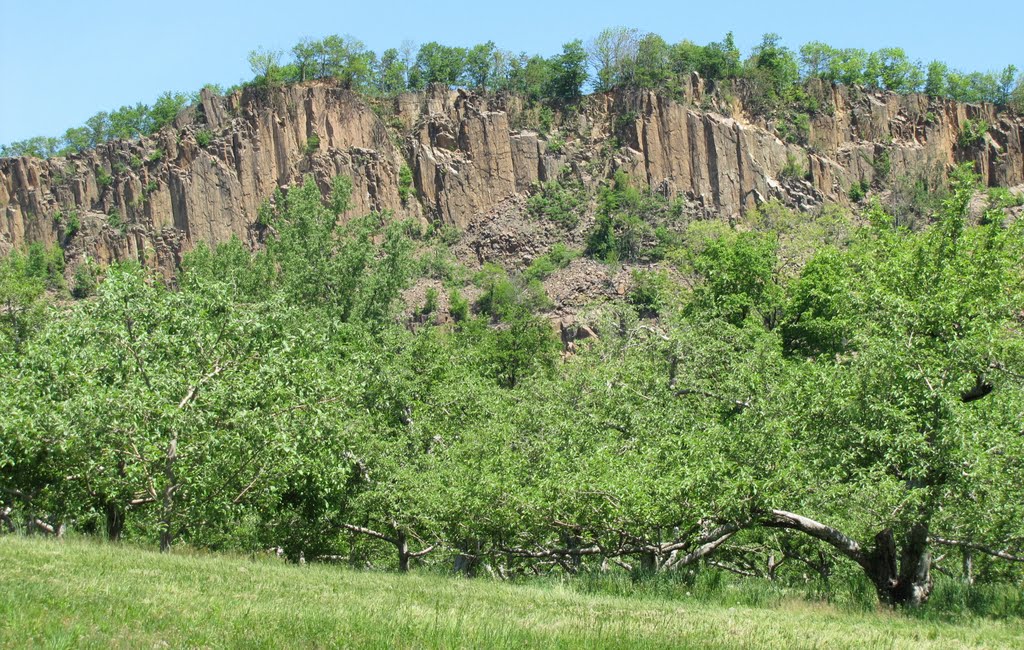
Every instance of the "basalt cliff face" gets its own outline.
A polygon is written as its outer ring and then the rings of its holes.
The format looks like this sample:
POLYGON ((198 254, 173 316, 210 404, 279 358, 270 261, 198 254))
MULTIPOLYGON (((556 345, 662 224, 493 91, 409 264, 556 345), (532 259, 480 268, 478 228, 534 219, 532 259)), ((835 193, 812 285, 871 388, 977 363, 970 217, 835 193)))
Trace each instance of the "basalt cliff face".
POLYGON ((677 100, 652 92, 620 92, 588 97, 580 108, 556 122, 557 135, 548 137, 526 127, 530 113, 520 100, 437 88, 373 106, 352 93, 320 82, 269 91, 253 89, 223 97, 204 92, 198 105, 154 137, 132 142, 116 141, 66 159, 0 158, 0 252, 34 241, 63 245, 72 264, 86 255, 102 263, 132 258, 171 274, 185 252, 199 242, 217 243, 235 236, 256 247, 263 233, 256 223, 259 204, 311 173, 326 194, 335 175, 353 178, 352 215, 377 211, 464 227, 482 220, 509 198, 529 191, 533 183, 569 176, 592 187, 619 168, 666 195, 682 195, 706 215, 732 218, 773 198, 804 209, 828 202, 847 204, 851 184, 926 173, 944 175, 955 163, 972 160, 987 185, 1024 185, 1024 118, 997 113, 994 107, 824 85, 813 88, 824 108, 811 118, 803 145, 783 142, 773 124, 749 116, 740 93, 707 93, 696 76, 677 100), (960 147, 959 136, 967 120, 983 120, 990 126, 981 141, 960 147), (413 190, 402 201, 401 167, 411 170, 413 190))

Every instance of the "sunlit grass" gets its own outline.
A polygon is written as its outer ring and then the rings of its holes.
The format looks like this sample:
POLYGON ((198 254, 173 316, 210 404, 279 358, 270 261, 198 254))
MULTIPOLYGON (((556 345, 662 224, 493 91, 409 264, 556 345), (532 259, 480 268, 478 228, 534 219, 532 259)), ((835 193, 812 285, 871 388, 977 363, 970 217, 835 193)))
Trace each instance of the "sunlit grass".
POLYGON ((787 598, 762 607, 732 606, 696 600, 583 593, 560 584, 512 585, 485 579, 471 580, 424 574, 401 575, 352 571, 328 566, 300 566, 228 555, 159 554, 145 549, 75 540, 61 542, 0 536, 0 647, 464 647, 817 648, 1024 647, 1020 619, 1001 621, 973 618, 950 624, 884 612, 858 612, 787 598))

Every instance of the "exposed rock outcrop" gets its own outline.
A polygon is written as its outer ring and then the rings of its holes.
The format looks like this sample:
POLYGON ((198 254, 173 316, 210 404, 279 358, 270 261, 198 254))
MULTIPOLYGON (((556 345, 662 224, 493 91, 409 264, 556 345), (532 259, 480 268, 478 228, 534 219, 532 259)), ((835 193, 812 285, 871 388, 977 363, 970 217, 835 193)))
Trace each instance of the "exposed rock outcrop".
POLYGON ((326 194, 333 176, 342 174, 353 177, 352 214, 389 210, 418 218, 422 211, 415 201, 403 206, 398 189, 398 175, 404 160, 386 127, 363 100, 348 92, 322 84, 289 87, 270 93, 253 89, 224 98, 204 92, 193 120, 179 120, 180 129, 165 129, 153 137, 134 142, 114 141, 86 153, 47 160, 28 158, 0 159, 0 239, 10 246, 33 241, 70 243, 72 251, 87 253, 101 262, 134 258, 170 272, 184 251, 201 241, 217 244, 234 236, 254 245, 257 235, 254 228, 259 205, 277 189, 297 182, 311 172, 326 194))
POLYGON ((26 242, 63 243, 72 259, 86 253, 101 262, 133 258, 171 273, 185 251, 201 241, 215 243, 236 236, 254 246, 258 244, 257 209, 277 188, 290 186, 312 173, 326 194, 335 174, 354 178, 352 214, 392 210, 397 216, 434 220, 464 228, 539 182, 569 174, 591 186, 619 167, 668 195, 683 195, 708 214, 730 218, 773 198, 804 208, 827 202, 848 203, 850 185, 925 171, 943 176, 957 161, 973 161, 986 184, 1012 186, 1024 184, 1024 118, 996 113, 994 107, 825 85, 813 88, 823 108, 811 119, 805 146, 782 141, 769 123, 745 114, 739 92, 707 94, 699 78, 694 77, 677 100, 652 92, 622 92, 590 97, 553 139, 521 127, 523 107, 514 97, 485 97, 435 86, 426 93, 402 95, 385 108, 387 122, 364 99, 320 81, 271 91, 251 89, 222 98, 203 91, 199 104, 154 137, 134 142, 117 141, 65 159, 0 159, 0 252, 26 242), (990 126, 982 142, 961 148, 957 140, 967 120, 985 120, 990 126), (403 164, 411 168, 416 196, 403 203, 398 182, 403 164))

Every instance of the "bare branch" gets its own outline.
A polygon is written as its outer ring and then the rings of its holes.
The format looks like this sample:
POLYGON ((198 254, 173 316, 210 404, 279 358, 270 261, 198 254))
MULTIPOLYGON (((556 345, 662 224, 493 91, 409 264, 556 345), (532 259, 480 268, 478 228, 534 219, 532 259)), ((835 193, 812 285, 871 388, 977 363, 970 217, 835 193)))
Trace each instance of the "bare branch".
POLYGON ((760 578, 765 576, 755 572, 746 570, 716 561, 708 561, 707 564, 745 577, 760 578))
POLYGON ((200 387, 205 383, 220 373, 223 369, 220 365, 216 365, 214 369, 195 384, 189 388, 188 392, 178 405, 178 409, 184 409, 187 405, 193 401, 200 387))
POLYGON ((394 545, 399 545, 399 541, 395 538, 390 537, 377 531, 363 527, 345 523, 341 524, 344 529, 385 541, 394 545))
POLYGON ((838 530, 821 523, 794 513, 778 510, 772 510, 767 520, 761 523, 766 527, 785 528, 799 531, 827 543, 844 555, 863 566, 866 561, 863 551, 859 543, 838 530))
POLYGON ((434 550, 436 546, 432 545, 420 551, 409 553, 409 558, 419 558, 424 556, 428 554, 434 550))
POLYGON ((1024 554, 1016 551, 1011 553, 1006 550, 1001 550, 995 549, 974 543, 960 540, 954 540, 931 536, 928 540, 935 544, 946 546, 953 546, 975 550, 1002 559, 1015 562, 1024 562, 1024 554))
MULTIPOLYGON (((695 542, 700 545, 688 554, 678 558, 674 558, 666 564, 666 568, 689 565, 711 554, 743 527, 739 524, 727 524, 700 538, 695 542)), ((677 544, 669 547, 665 550, 680 550, 682 545, 677 544)))
POLYGON ((519 548, 501 549, 503 553, 517 557, 534 559, 549 558, 555 558, 594 555, 602 554, 602 549, 596 545, 591 546, 565 549, 547 549, 539 551, 531 551, 519 548))
POLYGON ((244 487, 238 495, 232 500, 232 504, 238 504, 247 493, 255 486, 257 482, 260 478, 266 466, 262 466, 259 470, 256 475, 250 483, 244 487))

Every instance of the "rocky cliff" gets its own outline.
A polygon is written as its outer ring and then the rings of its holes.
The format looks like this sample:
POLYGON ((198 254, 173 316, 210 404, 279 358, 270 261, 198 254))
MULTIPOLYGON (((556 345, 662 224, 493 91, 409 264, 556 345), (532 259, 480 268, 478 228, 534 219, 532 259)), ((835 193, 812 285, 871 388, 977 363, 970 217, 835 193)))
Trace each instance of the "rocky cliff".
POLYGON ((117 141, 69 158, 0 160, 0 251, 32 241, 64 245, 72 261, 86 253, 101 262, 132 258, 171 273, 184 252, 200 241, 215 243, 236 236, 256 246, 261 232, 255 224, 259 205, 279 187, 286 188, 312 173, 326 194, 335 175, 353 177, 353 215, 376 210, 463 227, 486 216, 507 198, 528 191, 533 183, 569 175, 592 187, 619 167, 667 195, 683 195, 706 214, 733 217, 771 198, 807 208, 826 202, 847 203, 850 185, 908 174, 945 174, 954 163, 972 160, 988 185, 1016 186, 1024 183, 1024 119, 997 113, 993 107, 823 85, 814 89, 823 108, 813 115, 799 145, 781 140, 773 124, 749 116, 738 93, 707 93, 696 76, 677 100, 651 92, 623 92, 589 97, 580 109, 556 122, 557 136, 543 136, 529 125, 530 110, 514 97, 487 97, 439 88, 373 105, 346 91, 321 82, 268 91, 251 89, 221 98, 204 91, 199 104, 153 138, 133 142, 117 141), (981 142, 962 148, 957 140, 968 119, 990 124, 981 142), (399 179, 403 165, 411 169, 415 194, 403 202, 399 179))

